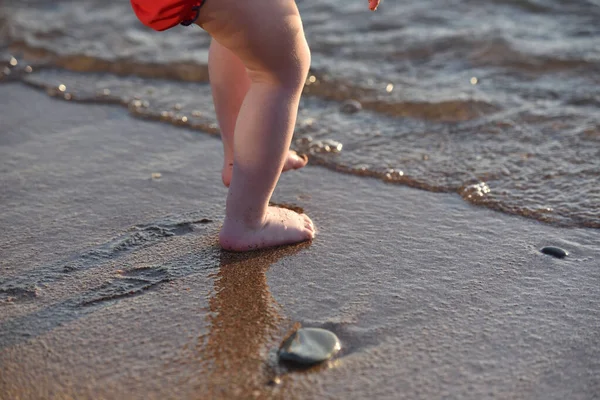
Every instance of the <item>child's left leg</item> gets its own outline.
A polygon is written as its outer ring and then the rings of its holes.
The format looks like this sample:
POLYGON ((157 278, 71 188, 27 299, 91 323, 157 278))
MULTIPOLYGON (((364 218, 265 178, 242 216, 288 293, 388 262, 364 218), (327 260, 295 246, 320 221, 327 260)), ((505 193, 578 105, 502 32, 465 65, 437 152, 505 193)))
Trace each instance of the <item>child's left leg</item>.
MULTIPOLYGON (((225 186, 229 187, 232 175, 234 155, 233 150, 233 142, 235 127, 241 105, 250 87, 250 80, 247 74, 246 68, 239 58, 226 48, 213 39, 209 53, 209 70, 210 80, 215 109, 220 128, 224 151, 224 162, 222 172, 222 179, 225 186)), ((307 159, 297 156, 296 152, 289 150, 284 166, 283 171, 305 167, 307 159)))

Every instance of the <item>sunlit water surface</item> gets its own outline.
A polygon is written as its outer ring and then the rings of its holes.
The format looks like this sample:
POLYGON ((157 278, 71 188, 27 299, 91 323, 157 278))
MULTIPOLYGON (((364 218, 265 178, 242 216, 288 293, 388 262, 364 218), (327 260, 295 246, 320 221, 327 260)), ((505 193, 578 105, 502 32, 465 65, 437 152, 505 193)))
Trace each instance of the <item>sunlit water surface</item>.
MULTIPOLYGON (((295 149, 312 154, 311 161, 334 169, 434 191, 457 192, 468 202, 565 226, 600 227, 600 52, 600 3, 596 0, 465 0, 405 2, 384 1, 377 13, 369 12, 365 1, 324 0, 298 3, 313 56, 313 65, 301 106, 294 144, 295 149), (356 102, 363 107, 356 113, 356 102)), ((1 60, 0 81, 21 80, 66 100, 117 103, 127 106, 133 115, 188 126, 211 133, 218 133, 208 85, 207 62, 209 36, 200 29, 179 27, 163 33, 152 32, 139 23, 125 0, 43 1, 9 0, 0 5, 1 60)))

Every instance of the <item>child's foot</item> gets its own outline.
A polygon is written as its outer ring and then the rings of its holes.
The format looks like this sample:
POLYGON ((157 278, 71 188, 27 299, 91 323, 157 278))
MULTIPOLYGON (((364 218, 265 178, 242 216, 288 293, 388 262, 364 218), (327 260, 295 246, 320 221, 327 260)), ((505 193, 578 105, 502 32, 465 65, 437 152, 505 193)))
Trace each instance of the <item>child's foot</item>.
MULTIPOLYGON (((300 169, 306 165, 308 161, 308 157, 298 155, 294 150, 289 150, 287 159, 282 170, 284 172, 290 170, 300 169)), ((225 186, 229 187, 231 179, 233 167, 233 162, 230 160, 225 160, 224 165, 222 171, 222 180, 225 186)))
POLYGON ((258 226, 253 227, 241 222, 226 219, 219 235, 220 243, 223 249, 233 251, 247 251, 287 244, 299 243, 314 238, 315 230, 313 223, 307 215, 297 213, 287 209, 275 207, 268 207, 264 222, 258 226))

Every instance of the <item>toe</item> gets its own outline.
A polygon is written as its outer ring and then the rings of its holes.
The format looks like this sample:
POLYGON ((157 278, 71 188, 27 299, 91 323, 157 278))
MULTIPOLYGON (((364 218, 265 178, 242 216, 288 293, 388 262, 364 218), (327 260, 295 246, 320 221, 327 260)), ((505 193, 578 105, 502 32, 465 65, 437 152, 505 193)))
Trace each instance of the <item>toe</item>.
POLYGON ((305 155, 300 155, 294 151, 290 150, 289 153, 288 158, 284 166, 284 170, 297 169, 304 167, 307 163, 309 158, 305 155))
POLYGON ((301 166, 305 166, 307 164, 308 160, 308 156, 304 154, 301 154, 295 153, 296 158, 297 158, 299 163, 301 166))
POLYGON ((309 217, 304 214, 303 215, 304 221, 304 225, 309 231, 314 233, 315 230, 314 225, 312 221, 309 217))
POLYGON ((308 156, 304 154, 297 154, 296 152, 295 156, 296 160, 296 168, 300 168, 306 166, 306 165, 308 162, 308 156))
POLYGON ((305 226, 304 233, 306 239, 312 239, 315 237, 315 233, 311 226, 305 226))

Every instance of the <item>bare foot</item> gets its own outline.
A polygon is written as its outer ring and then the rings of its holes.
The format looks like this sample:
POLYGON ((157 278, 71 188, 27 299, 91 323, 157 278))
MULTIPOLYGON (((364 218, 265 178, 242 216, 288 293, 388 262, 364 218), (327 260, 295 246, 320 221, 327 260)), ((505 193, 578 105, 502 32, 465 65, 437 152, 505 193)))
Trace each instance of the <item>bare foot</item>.
POLYGON ((219 236, 220 244, 223 249, 233 251, 247 251, 287 244, 299 243, 314 238, 315 234, 315 229, 313 223, 307 215, 303 214, 299 214, 293 211, 277 207, 268 207, 263 223, 255 227, 250 226, 240 221, 233 221, 226 218, 219 236))
MULTIPOLYGON (((284 172, 290 170, 300 169, 306 165, 308 161, 308 157, 304 155, 300 156, 294 150, 289 150, 287 159, 282 170, 284 172)), ((231 179, 233 167, 233 162, 230 160, 225 160, 224 165, 222 171, 222 178, 223 184, 227 187, 229 187, 231 179)))

